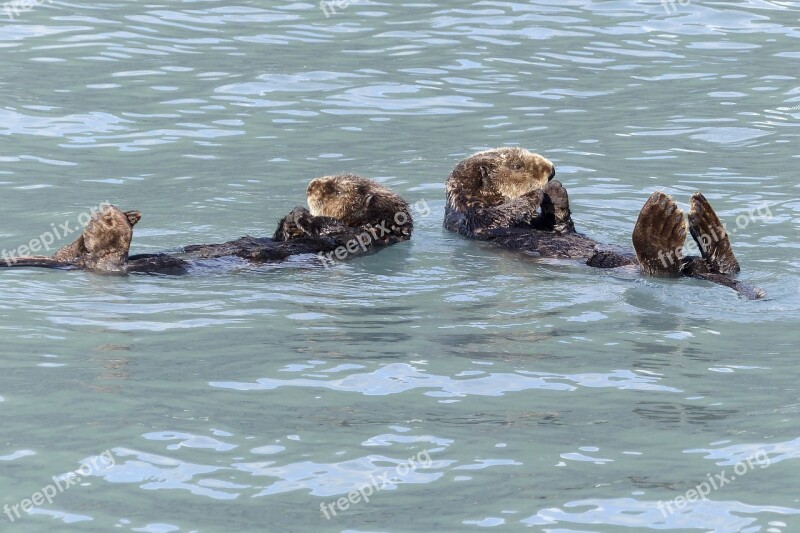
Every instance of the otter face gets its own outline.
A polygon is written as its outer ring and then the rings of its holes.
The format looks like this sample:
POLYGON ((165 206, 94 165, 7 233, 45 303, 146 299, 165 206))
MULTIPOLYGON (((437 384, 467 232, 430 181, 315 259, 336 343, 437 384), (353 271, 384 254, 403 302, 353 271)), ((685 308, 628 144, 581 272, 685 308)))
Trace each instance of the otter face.
POLYGON ((391 191, 365 178, 348 174, 343 175, 327 176, 314 179, 309 184, 307 190, 307 200, 310 212, 314 216, 322 216, 336 218, 348 225, 355 226, 373 223, 372 214, 376 194, 391 195, 391 191))
POLYGON ((307 188, 307 201, 310 211, 313 216, 324 216, 338 218, 343 211, 344 203, 343 198, 348 196, 351 192, 343 180, 337 181, 334 176, 325 176, 311 180, 307 188))
POLYGON ((123 254, 127 255, 133 235, 133 226, 141 219, 141 214, 137 211, 123 212, 113 205, 106 205, 102 210, 94 213, 84 230, 83 237, 85 248, 87 252, 100 255, 115 254, 123 254))
POLYGON ((517 198, 536 190, 544 189, 546 185, 555 175, 555 168, 552 162, 542 156, 520 148, 499 148, 476 154, 476 156, 488 157, 490 163, 485 169, 481 167, 483 181, 482 186, 500 194, 507 199, 517 198))

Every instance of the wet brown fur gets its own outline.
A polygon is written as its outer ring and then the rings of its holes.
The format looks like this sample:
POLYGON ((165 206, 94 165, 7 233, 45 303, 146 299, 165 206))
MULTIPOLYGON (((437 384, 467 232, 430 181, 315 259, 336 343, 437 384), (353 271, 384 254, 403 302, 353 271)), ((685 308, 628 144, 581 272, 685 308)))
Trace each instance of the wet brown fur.
POLYGON ((184 252, 203 258, 237 256, 252 261, 280 261, 291 255, 330 252, 340 247, 346 247, 360 238, 358 252, 348 252, 348 257, 374 252, 382 247, 410 239, 413 229, 413 221, 408 203, 398 194, 373 180, 351 174, 318 177, 311 181, 307 188, 307 200, 309 208, 297 207, 281 219, 272 238, 260 238, 246 237, 220 244, 197 245, 184 248, 184 252))
POLYGON ((351 173, 320 177, 312 180, 307 187, 307 201, 311 216, 334 218, 353 228, 368 227, 384 224, 386 228, 391 230, 390 235, 397 237, 410 237, 413 226, 413 220, 407 203, 401 196, 375 181, 351 173))
POLYGON ((528 194, 543 189, 554 175, 555 169, 553 163, 541 156, 520 148, 510 147, 488 150, 476 153, 457 164, 446 183, 448 203, 452 209, 492 207, 501 205, 511 199, 523 197, 528 194))
POLYGON ((81 235, 72 243, 59 249, 52 257, 40 256, 16 257, 1 261, 0 266, 40 266, 54 268, 77 268, 101 272, 126 272, 130 263, 128 255, 133 233, 133 227, 142 217, 138 211, 123 212, 113 205, 105 205, 101 210, 94 212, 81 235))
POLYGON ((473 238, 480 238, 484 234, 498 228, 529 228, 552 229, 553 223, 551 214, 546 212, 541 214, 537 212, 544 199, 543 191, 555 174, 554 164, 545 158, 521 148, 500 148, 479 152, 459 162, 449 176, 445 184, 447 199, 445 225, 448 229, 473 238))
POLYGON ((133 227, 141 218, 141 214, 137 211, 123 212, 113 205, 107 205, 100 211, 95 212, 79 237, 71 244, 61 248, 51 258, 56 261, 68 263, 75 267, 101 271, 122 271, 125 267, 133 234, 133 227))
POLYGON ((584 259, 589 266, 607 269, 636 264, 645 275, 696 277, 731 287, 750 299, 763 297, 764 291, 729 278, 739 269, 726 234, 710 243, 702 237, 720 229, 722 225, 710 205, 700 193, 693 195, 688 227, 703 253, 702 258, 682 257, 681 252, 686 236, 687 225, 683 213, 671 198, 660 192, 652 194, 640 212, 632 237, 635 253, 615 247, 608 247, 575 232, 570 212, 567 192, 560 183, 551 178, 556 174, 552 163, 543 157, 518 148, 498 148, 477 153, 459 162, 446 180, 447 201, 444 224, 445 228, 471 238, 489 241, 536 256, 577 259, 584 259))

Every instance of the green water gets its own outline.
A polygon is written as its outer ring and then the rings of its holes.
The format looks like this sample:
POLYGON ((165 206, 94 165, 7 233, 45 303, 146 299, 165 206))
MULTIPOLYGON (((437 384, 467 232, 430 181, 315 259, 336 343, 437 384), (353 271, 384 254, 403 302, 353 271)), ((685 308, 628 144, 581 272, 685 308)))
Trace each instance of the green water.
POLYGON ((326 17, 318 4, 204 1, 90 2, 39 2, 9 21, 0 7, 0 248, 11 251, 106 200, 145 214, 135 231, 134 254, 272 232, 279 217, 304 200, 305 185, 313 177, 347 170, 376 178, 419 205, 414 240, 328 270, 311 267, 302 259, 268 269, 227 262, 202 265, 187 277, 112 276, 23 269, 0 272, 0 481, 0 531, 471 531, 486 528, 553 532, 684 531, 800 533, 799 259, 800 4, 791 1, 677 2, 667 9, 655 0, 513 2, 352 2, 326 17), (689 280, 648 280, 563 262, 528 260, 450 235, 441 228, 445 178, 457 161, 476 150, 501 145, 523 145, 552 159, 571 194, 577 229, 603 241, 626 244, 640 207, 652 190, 665 189, 685 207, 692 192, 702 190, 731 228, 743 278, 767 289, 767 300, 746 302, 727 289, 689 280), (55 496, 17 519, 12 508, 50 486, 55 496), (678 501, 712 482, 704 501, 678 501))

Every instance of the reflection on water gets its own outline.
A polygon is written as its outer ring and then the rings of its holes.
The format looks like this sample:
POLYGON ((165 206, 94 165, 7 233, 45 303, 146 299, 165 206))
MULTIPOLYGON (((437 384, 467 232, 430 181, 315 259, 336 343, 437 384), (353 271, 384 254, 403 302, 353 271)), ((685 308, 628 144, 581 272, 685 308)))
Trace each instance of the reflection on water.
POLYGON ((613 387, 621 389, 680 392, 676 389, 657 385, 654 377, 640 376, 628 371, 618 371, 607 375, 597 374, 557 375, 550 376, 535 372, 521 371, 517 374, 476 371, 464 372, 456 375, 456 379, 446 376, 431 375, 411 365, 390 363, 371 373, 349 374, 345 377, 329 381, 323 380, 333 371, 321 369, 312 374, 315 379, 302 378, 285 380, 261 378, 255 384, 241 383, 211 383, 211 386, 245 391, 252 390, 271 390, 283 386, 306 387, 319 387, 338 391, 359 392, 364 395, 376 395, 399 394, 416 388, 433 389, 422 394, 438 397, 462 397, 468 395, 501 395, 507 392, 535 389, 566 391, 574 390, 575 386, 594 387, 613 387))

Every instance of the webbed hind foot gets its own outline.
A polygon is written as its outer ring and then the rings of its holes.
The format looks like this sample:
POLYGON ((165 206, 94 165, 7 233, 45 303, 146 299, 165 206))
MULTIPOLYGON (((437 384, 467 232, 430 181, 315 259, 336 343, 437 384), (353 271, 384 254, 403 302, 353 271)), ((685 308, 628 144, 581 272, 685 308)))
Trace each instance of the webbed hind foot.
POLYGON ((686 223, 683 213, 669 196, 661 192, 655 192, 650 197, 641 210, 633 232, 633 244, 643 273, 648 275, 679 276, 681 271, 682 261, 682 251, 686 234, 686 223))
POLYGON ((700 250, 702 256, 708 267, 709 271, 727 275, 737 274, 740 270, 738 262, 734 256, 728 236, 722 223, 706 199, 700 192, 696 192, 691 198, 691 208, 688 218, 690 231, 700 250))

